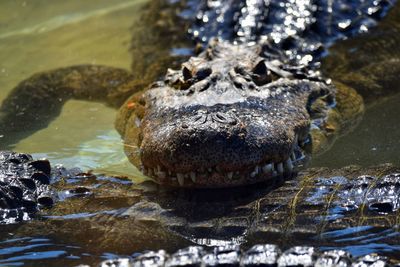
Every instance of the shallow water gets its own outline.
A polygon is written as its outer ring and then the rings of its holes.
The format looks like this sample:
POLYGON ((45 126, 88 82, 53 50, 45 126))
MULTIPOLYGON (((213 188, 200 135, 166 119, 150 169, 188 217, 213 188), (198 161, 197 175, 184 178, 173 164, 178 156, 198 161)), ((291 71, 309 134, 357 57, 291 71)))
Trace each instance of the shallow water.
MULTIPOLYGON (((116 1, 96 0, 80 1, 74 0, 57 3, 46 0, 25 1, 5 1, 0 3, 0 101, 20 81, 39 71, 83 63, 102 64, 129 69, 132 60, 129 48, 134 29, 131 28, 141 7, 147 0, 120 0, 116 1)), ((65 208, 62 203, 46 220, 16 225, 5 226, 0 236, 0 266, 45 265, 73 266, 81 262, 93 263, 105 258, 113 258, 116 252, 120 256, 147 249, 167 248, 171 251, 195 241, 199 244, 223 244, 228 240, 217 236, 183 237, 175 232, 165 239, 155 231, 152 240, 140 240, 141 223, 125 216, 128 209, 137 202, 137 195, 107 197, 93 200, 70 199, 65 205, 72 207, 65 208)), ((19 142, 13 149, 17 151, 31 153, 36 157, 47 157, 54 163, 61 163, 68 167, 79 167, 109 174, 127 175, 136 183, 144 178, 128 163, 123 153, 123 145, 113 126, 116 111, 102 104, 79 101, 69 101, 64 107, 61 115, 46 128, 19 142)), ((330 151, 312 161, 312 166, 342 167, 352 164, 367 166, 389 162, 400 164, 400 158, 397 152, 400 148, 399 131, 400 94, 367 110, 363 120, 354 132, 338 140, 330 151)), ((380 240, 398 235, 397 229, 378 229, 366 226, 325 232, 323 238, 333 242, 321 249, 340 248, 346 243, 345 249, 357 255, 373 252, 387 252, 394 254, 400 251, 400 246, 380 240)), ((103 182, 111 184, 107 189, 120 186, 130 191, 131 180, 104 180, 92 181, 92 186, 101 188, 103 182)), ((245 241, 245 237, 239 235, 228 242, 240 243, 245 241)), ((191 212, 182 216, 197 216, 191 212)), ((299 237, 296 243, 301 243, 304 237, 299 237)), ((332 212, 339 217, 341 210, 332 212)), ((312 242, 312 237, 306 237, 307 242, 312 242)))
POLYGON ((398 166, 400 165, 400 129, 399 125, 400 121, 400 94, 379 104, 368 109, 362 121, 354 131, 347 135, 337 140, 332 149, 320 157, 316 157, 313 161, 312 166, 323 166, 337 168, 353 164, 361 165, 366 167, 384 163, 392 163, 398 166))
MULTIPOLYGON (((135 19, 134 15, 145 1, 141 0, 93 1, 69 1, 61 4, 42 0, 40 1, 5 1, 0 4, 0 100, 4 98, 12 88, 22 80, 35 73, 55 68, 87 63, 107 65, 129 69, 131 62, 131 55, 129 49, 132 33, 130 29, 135 19)), ((129 164, 125 158, 121 141, 113 126, 116 111, 99 103, 71 100, 64 106, 61 116, 52 122, 49 127, 38 132, 16 144, 13 150, 31 153, 37 157, 46 157, 56 163, 62 163, 67 166, 77 166, 83 169, 106 170, 116 174, 129 174, 136 173, 135 169, 129 164)))

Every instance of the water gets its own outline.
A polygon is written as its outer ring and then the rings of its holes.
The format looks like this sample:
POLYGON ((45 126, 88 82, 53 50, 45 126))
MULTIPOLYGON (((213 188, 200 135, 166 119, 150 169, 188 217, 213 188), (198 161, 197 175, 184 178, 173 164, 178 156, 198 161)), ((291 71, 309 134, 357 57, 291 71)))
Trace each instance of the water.
MULTIPOLYGON (((138 0, 98 1, 69 1, 65 3, 58 3, 40 0, 41 1, 6 1, 1 3, 0 14, 0 100, 4 98, 14 86, 24 79, 35 73, 55 68, 87 63, 100 64, 130 69, 131 57, 129 50, 132 33, 130 28, 135 21, 135 14, 145 1, 138 0)), ((104 169, 117 174, 128 174, 137 173, 135 169, 127 162, 119 136, 113 127, 116 111, 103 104, 73 100, 68 102, 64 107, 60 116, 46 128, 19 142, 12 150, 31 153, 37 157, 46 157, 56 163, 62 163, 70 167, 77 166, 83 169, 92 169, 100 171, 104 169)))
MULTIPOLYGON (((391 77, 389 65, 391 61, 398 61, 400 51, 399 46, 398 32, 400 22, 398 2, 397 4, 379 26, 370 30, 367 37, 359 36, 352 39, 336 43, 330 50, 330 54, 323 64, 323 69, 326 75, 340 80, 345 76, 357 75, 363 72, 359 70, 375 64, 376 68, 371 71, 366 71, 364 83, 371 84, 371 80, 375 80, 384 85, 376 91, 382 91, 393 94, 385 98, 378 95, 375 99, 373 90, 364 95, 369 98, 366 102, 366 111, 362 121, 354 131, 338 140, 330 151, 319 157, 315 157, 312 166, 325 166, 333 168, 337 168, 353 164, 361 165, 365 167, 385 163, 392 163, 400 166, 400 157, 398 153, 400 146, 400 141, 399 137, 400 131, 398 126, 400 122, 399 116, 400 108, 398 104, 400 99, 400 87, 397 70, 393 73, 397 79, 390 83, 384 84, 385 76, 391 77), (347 71, 341 71, 341 64, 345 65, 349 64, 349 67, 342 67, 347 71), (383 71, 377 74, 379 70, 383 71)), ((364 90, 363 81, 356 81, 353 86, 358 91, 364 90)))
MULTIPOLYGON (((233 236, 226 237, 212 236, 205 230, 198 236, 188 236, 187 232, 165 230, 144 213, 133 218, 131 208, 141 200, 141 190, 133 186, 144 178, 126 161, 120 137, 113 127, 116 111, 102 104, 73 100, 65 105, 60 116, 46 128, 17 143, 13 150, 30 153, 37 157, 47 157, 54 163, 62 163, 68 167, 79 167, 109 174, 129 176, 130 180, 113 180, 102 177, 89 183, 91 187, 100 190, 97 194, 83 198, 70 198, 53 209, 45 219, 20 224, 4 226, 0 234, 0 266, 73 266, 82 262, 92 264, 104 259, 129 255, 137 251, 166 248, 171 252, 183 246, 191 244, 190 240, 205 244, 222 244, 227 242, 242 243, 252 234, 240 229, 231 229, 233 236)), ((0 5, 0 100, 4 98, 17 83, 37 72, 77 64, 88 63, 101 64, 130 69, 133 58, 129 50, 132 36, 135 32, 134 26, 140 10, 147 0, 116 0, 112 2, 104 0, 71 1, 57 2, 44 0, 26 1, 3 1, 0 5)), ((352 133, 338 140, 332 149, 312 162, 312 166, 342 167, 351 164, 366 166, 389 162, 400 164, 400 158, 397 152, 400 148, 398 119, 400 94, 368 109, 362 122, 352 133)), ((321 245, 321 249, 343 248, 357 255, 373 252, 387 252, 392 256, 400 251, 400 247, 384 240, 398 237, 397 229, 378 229, 371 226, 361 226, 341 230, 324 232, 322 236, 326 242, 315 240, 315 236, 299 236, 296 245, 305 241, 321 245)), ((201 221, 202 216, 219 217, 206 205, 192 208, 195 197, 183 198, 191 208, 175 215, 201 221), (203 213, 197 211, 200 207, 204 208, 203 213)), ((180 193, 174 193, 169 196, 159 197, 151 196, 166 209, 180 193)), ((190 54, 190 49, 180 47, 170 50, 177 54, 190 54)), ((158 206, 154 205, 140 209, 158 215, 158 206)), ((332 210, 332 219, 342 216, 343 209, 332 210)), ((243 207, 255 199, 244 197, 241 193, 237 199, 243 198, 243 207)), ((272 213, 273 209, 262 214, 267 217, 272 213)), ((267 236, 269 240, 280 241, 267 236)), ((253 239, 262 242, 267 239, 253 239)), ((219 201, 214 199, 210 203, 219 201)))
POLYGON ((314 159, 312 166, 325 166, 333 168, 337 168, 353 164, 364 166, 370 166, 385 163, 392 163, 396 165, 400 165, 400 157, 398 152, 400 148, 400 130, 399 126, 400 120, 398 115, 400 112, 399 100, 400 102, 400 94, 368 109, 360 125, 351 133, 339 139, 335 144, 330 151, 319 157, 314 159))

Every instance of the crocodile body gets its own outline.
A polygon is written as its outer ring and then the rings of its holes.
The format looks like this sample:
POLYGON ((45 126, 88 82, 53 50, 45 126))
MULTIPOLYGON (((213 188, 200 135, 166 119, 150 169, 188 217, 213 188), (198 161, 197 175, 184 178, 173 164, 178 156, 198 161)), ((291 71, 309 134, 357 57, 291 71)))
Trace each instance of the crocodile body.
POLYGON ((207 252, 201 247, 190 247, 178 250, 175 254, 169 255, 163 251, 145 253, 134 258, 124 258, 104 261, 98 266, 105 267, 111 266, 118 267, 127 267, 152 266, 156 267, 166 266, 170 267, 177 266, 250 266, 277 266, 281 267, 292 266, 344 266, 389 266, 394 265, 385 257, 374 255, 368 255, 357 258, 353 258, 350 253, 342 250, 335 250, 318 253, 313 247, 294 247, 283 252, 275 245, 268 244, 264 245, 256 245, 247 251, 243 253, 238 246, 215 247, 213 251, 207 252))
MULTIPOLYGON (((52 187, 62 199, 50 210, 41 211, 42 220, 34 220, 26 224, 15 225, 14 237, 35 236, 48 237, 85 248, 85 252, 97 255, 107 251, 114 251, 121 256, 150 249, 163 249, 171 253, 186 245, 223 246, 208 255, 206 250, 199 248, 182 250, 170 258, 164 251, 148 253, 134 259, 120 259, 121 263, 137 265, 139 261, 148 266, 162 266, 184 252, 200 251, 196 259, 203 266, 223 264, 224 259, 245 265, 244 261, 249 253, 243 255, 240 249, 247 249, 254 245, 269 242, 276 244, 284 251, 294 246, 314 245, 315 249, 302 247, 295 248, 314 260, 325 251, 344 250, 354 253, 354 257, 350 260, 350 254, 341 252, 325 253, 336 259, 343 259, 348 264, 374 251, 383 257, 376 258, 384 261, 388 258, 399 261, 400 237, 398 230, 400 199, 400 169, 389 164, 365 169, 353 166, 337 170, 321 169, 311 169, 300 173, 298 177, 277 186, 267 185, 215 190, 166 190, 162 187, 155 187, 153 183, 135 185, 120 178, 110 178, 57 167, 52 169, 52 187), (225 255, 217 256, 212 253, 225 255)), ((15 162, 8 174, 21 181, 26 177, 23 166, 32 162, 29 155, 7 154, 8 159, 2 159, 2 166, 6 166, 10 159, 23 158, 19 165, 15 162)), ((281 252, 276 246, 259 246, 258 252, 268 260, 277 260, 281 252), (271 255, 273 249, 277 254, 271 255)), ((25 219, 35 214, 20 204, 19 210, 26 213, 24 217, 9 212, 2 222, 7 223, 25 219)), ((174 261, 178 266, 188 264, 183 257, 174 261)), ((0 247, 13 245, 9 243, 0 243, 0 247)), ((13 210, 20 203, 15 199, 13 210)), ((295 258, 296 262, 305 257, 295 258)), ((3 236, 10 230, 5 229, 3 236)))
MULTIPOLYGON (((147 16, 146 20, 156 17, 154 25, 149 25, 150 30, 158 29, 149 41, 159 44, 162 39, 167 45, 175 40, 172 34, 176 28, 176 14, 180 14, 183 30, 189 24, 188 30, 202 52, 183 63, 179 71, 169 70, 163 80, 152 84, 148 91, 135 93, 157 75, 159 68, 150 64, 139 67, 133 64, 133 75, 124 70, 98 66, 74 66, 35 75, 18 85, 0 108, 0 127, 8 130, 2 134, 1 142, 6 145, 23 137, 30 132, 46 126, 50 120, 60 112, 62 104, 72 98, 104 101, 113 106, 119 106, 128 98, 121 108, 115 124, 126 145, 126 153, 130 161, 158 183, 175 186, 196 187, 223 187, 245 185, 263 181, 275 182, 294 175, 307 161, 309 154, 325 151, 338 136, 350 130, 362 116, 364 104, 360 95, 346 84, 347 80, 332 81, 323 77, 320 72, 320 60, 327 52, 326 48, 336 40, 346 38, 369 30, 386 12, 391 3, 384 1, 291 1, 177 1, 168 4, 160 0, 150 4, 163 9, 159 14, 147 16), (154 75, 143 75, 142 79, 134 78, 146 69, 148 65, 154 75)), ((151 54, 142 49, 140 53, 143 61, 150 61, 151 54)), ((396 78, 391 74, 387 79, 396 78)))
POLYGON ((0 151, 0 224, 16 222, 30 218, 30 216, 40 209, 52 206, 55 198, 55 194, 49 186, 51 169, 50 164, 47 160, 33 160, 31 156, 27 154, 22 154, 0 151))

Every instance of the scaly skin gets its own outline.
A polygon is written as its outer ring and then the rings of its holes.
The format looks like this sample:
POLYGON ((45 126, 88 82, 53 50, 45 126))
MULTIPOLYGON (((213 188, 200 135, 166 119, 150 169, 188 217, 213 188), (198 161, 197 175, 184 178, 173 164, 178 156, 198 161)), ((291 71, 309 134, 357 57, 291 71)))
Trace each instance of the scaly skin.
MULTIPOLYGON (((385 1, 321 1, 317 3, 310 1, 259 1, 184 1, 163 9, 171 12, 149 13, 145 20, 155 22, 148 27, 155 33, 150 39, 153 45, 174 43, 178 13, 195 15, 195 20, 186 19, 191 25, 189 30, 200 49, 210 43, 203 52, 183 63, 180 71, 169 70, 163 80, 154 84, 145 92, 137 92, 159 72, 160 66, 144 63, 140 66, 134 62, 134 74, 143 75, 143 79, 137 80, 126 71, 102 66, 76 66, 38 74, 22 82, 4 102, 0 110, 0 127, 9 131, 3 134, 2 144, 22 138, 20 129, 30 125, 32 131, 45 126, 55 116, 46 113, 45 106, 58 113, 64 101, 71 98, 88 99, 107 102, 117 107, 128 95, 132 95, 121 108, 115 125, 124 140, 129 160, 158 183, 175 186, 196 187, 223 187, 245 185, 263 181, 273 182, 293 175, 304 165, 310 153, 316 154, 326 150, 337 137, 354 127, 361 117, 364 107, 362 98, 349 86, 346 79, 332 82, 321 75, 319 69, 321 57, 326 51, 326 46, 336 40, 354 35, 365 30, 384 14, 390 4, 385 1), (27 94, 32 92, 33 88, 38 91, 34 102, 27 102, 27 94), (153 75, 142 74, 148 65, 153 75), (37 120, 32 125, 25 122, 37 120), (37 114, 46 114, 38 119, 37 114)), ((175 60, 165 60, 165 47, 159 51, 163 63, 175 60)), ((141 61, 146 62, 150 54, 146 51, 142 51, 141 61)), ((165 7, 162 0, 153 2, 156 7, 165 7)), ((188 27, 182 22, 182 30, 188 27)))
POLYGON ((243 267, 266 266, 277 266, 281 267, 298 266, 313 266, 317 267, 340 266, 390 266, 391 262, 388 258, 373 254, 357 258, 353 258, 351 254, 342 250, 331 250, 322 252, 318 252, 316 248, 301 246, 291 248, 283 252, 276 245, 268 244, 256 245, 244 252, 238 246, 223 246, 214 248, 212 251, 207 251, 200 247, 193 246, 181 249, 171 255, 167 254, 164 250, 146 252, 134 258, 122 258, 100 262, 100 267, 105 267, 112 266, 116 267, 141 266, 147 266, 160 267, 165 266, 169 267, 188 266, 232 266, 243 267))
POLYGON ((0 224, 6 224, 18 222, 18 221, 30 219, 33 214, 41 208, 51 207, 55 199, 55 195, 49 185, 51 179, 50 174, 51 170, 49 161, 45 160, 33 160, 32 155, 0 151, 0 224))
POLYGON ((351 166, 337 170, 321 169, 311 169, 300 173, 299 177, 275 186, 259 185, 237 188, 205 190, 167 190, 163 187, 155 187, 153 183, 138 185, 132 185, 123 180, 81 173, 77 170, 69 171, 62 168, 53 169, 53 177, 60 177, 53 181, 53 188, 57 190, 61 196, 68 197, 57 203, 53 209, 44 212, 45 219, 15 226, 15 238, 23 236, 48 236, 67 244, 75 244, 93 255, 101 255, 104 251, 127 254, 148 249, 156 250, 161 249, 171 252, 188 245, 239 245, 243 248, 268 241, 287 249, 292 246, 311 246, 335 249, 353 248, 358 246, 373 247, 377 239, 385 246, 375 246, 375 250, 398 259, 398 249, 399 236, 397 232, 400 206, 400 179, 399 168, 388 165, 366 168, 351 166))

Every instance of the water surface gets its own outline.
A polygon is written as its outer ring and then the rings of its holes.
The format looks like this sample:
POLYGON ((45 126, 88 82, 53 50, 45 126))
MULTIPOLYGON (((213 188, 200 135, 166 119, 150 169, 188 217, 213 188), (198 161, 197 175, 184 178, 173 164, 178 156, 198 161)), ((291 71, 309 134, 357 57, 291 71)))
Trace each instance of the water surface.
MULTIPOLYGON (((135 21, 138 11, 145 1, 141 0, 93 1, 75 1, 59 2, 40 0, 38 1, 4 1, 0 3, 0 100, 4 98, 14 86, 24 79, 35 73, 61 67, 79 64, 100 64, 129 69, 132 60, 129 50, 132 34, 131 27, 135 21)), ((113 126, 116 111, 100 103, 71 100, 63 107, 62 114, 46 128, 19 142, 9 149, 30 153, 37 157, 47 157, 55 163, 62 163, 67 166, 76 166, 84 169, 105 170, 115 174, 132 174, 136 173, 135 169, 128 163, 124 156, 121 141, 113 126)))

